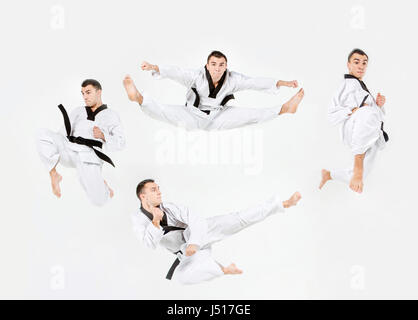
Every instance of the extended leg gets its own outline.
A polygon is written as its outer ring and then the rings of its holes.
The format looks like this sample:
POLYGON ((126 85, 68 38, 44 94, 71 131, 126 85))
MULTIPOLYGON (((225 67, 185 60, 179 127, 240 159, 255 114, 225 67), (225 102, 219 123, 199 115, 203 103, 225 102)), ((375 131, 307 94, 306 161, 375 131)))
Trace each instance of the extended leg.
POLYGON ((296 205, 301 198, 300 192, 296 192, 287 200, 283 201, 277 197, 274 197, 265 202, 255 206, 253 206, 244 210, 224 215, 212 217, 207 219, 208 225, 208 235, 207 244, 210 245, 221 240, 246 228, 267 218, 268 216, 277 212, 284 212, 284 209, 296 205))
POLYGON ((277 116, 286 113, 295 113, 304 95, 303 88, 298 93, 282 106, 266 108, 251 108, 227 106, 225 109, 218 113, 206 129, 209 130, 223 130, 237 128, 253 124, 265 122, 277 118, 277 116))
POLYGON ((128 76, 126 76, 123 82, 129 98, 132 101, 136 102, 140 105, 142 110, 149 116, 157 120, 163 121, 174 125, 184 127, 191 130, 198 128, 198 121, 195 115, 188 111, 186 106, 174 105, 169 105, 161 104, 156 102, 148 96, 143 96, 137 89, 132 79, 128 76))

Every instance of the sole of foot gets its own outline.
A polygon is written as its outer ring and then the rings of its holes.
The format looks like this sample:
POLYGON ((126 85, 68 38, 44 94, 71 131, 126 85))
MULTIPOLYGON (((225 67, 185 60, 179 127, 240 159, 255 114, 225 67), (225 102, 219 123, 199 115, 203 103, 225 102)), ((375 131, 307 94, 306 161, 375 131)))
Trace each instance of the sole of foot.
POLYGON ((321 183, 320 181, 319 189, 322 189, 323 187, 326 183, 327 182, 332 179, 330 173, 330 171, 323 169, 322 168, 321 175, 321 183))
POLYGON ((304 91, 302 87, 290 100, 283 105, 279 114, 289 113, 290 114, 296 113, 298 107, 302 100, 304 96, 304 91))
POLYGON ((123 82, 123 84, 127 93, 128 97, 131 101, 137 102, 140 104, 142 104, 143 98, 142 96, 137 89, 132 79, 128 74, 124 79, 123 82))

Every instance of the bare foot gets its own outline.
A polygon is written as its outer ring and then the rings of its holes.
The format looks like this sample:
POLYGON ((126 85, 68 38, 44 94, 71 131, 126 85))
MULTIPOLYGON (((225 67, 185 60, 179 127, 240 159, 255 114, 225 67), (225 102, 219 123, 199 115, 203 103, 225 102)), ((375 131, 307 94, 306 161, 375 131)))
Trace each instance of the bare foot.
POLYGON ((320 183, 319 188, 319 189, 323 189, 322 188, 325 184, 327 181, 332 180, 330 173, 330 171, 324 169, 321 171, 322 179, 320 183))
POLYGON ((58 173, 55 168, 50 171, 51 184, 53 193, 53 194, 59 198, 61 197, 60 183, 62 179, 62 176, 58 174, 58 173))
POLYGON ((289 101, 284 104, 283 105, 279 114, 280 115, 284 113, 290 113, 292 114, 296 112, 299 105, 304 96, 304 91, 302 87, 289 101))
POLYGON ((363 189, 363 182, 362 175, 356 175, 354 174, 350 182, 349 187, 354 191, 358 193, 362 193, 363 189))
POLYGON ((284 208, 288 208, 292 206, 295 206, 301 198, 301 194, 299 192, 295 192, 288 200, 284 201, 283 202, 283 206, 284 208))
POLYGON ((143 99, 142 95, 140 93, 137 89, 133 81, 129 75, 128 75, 124 78, 123 83, 123 84, 128 95, 128 98, 132 101, 137 102, 141 105, 142 105, 143 99))
POLYGON ((234 263, 231 263, 230 265, 226 267, 222 267, 222 272, 223 270, 224 274, 242 274, 243 272, 242 270, 238 269, 234 263))
POLYGON ((108 188, 110 193, 110 198, 113 198, 114 194, 114 191, 109 187, 108 183, 104 180, 104 182, 108 188))

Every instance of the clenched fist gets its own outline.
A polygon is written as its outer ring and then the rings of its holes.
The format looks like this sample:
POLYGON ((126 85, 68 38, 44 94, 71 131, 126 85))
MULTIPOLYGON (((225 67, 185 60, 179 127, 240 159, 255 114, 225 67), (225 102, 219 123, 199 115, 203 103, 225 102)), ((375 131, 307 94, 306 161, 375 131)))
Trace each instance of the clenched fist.
POLYGON ((94 138, 99 139, 103 139, 101 140, 105 141, 105 138, 103 133, 100 129, 99 127, 95 126, 94 126, 93 130, 93 134, 94 138))
POLYGON ((151 210, 152 215, 153 213, 153 220, 157 221, 161 221, 164 215, 163 211, 159 208, 158 207, 153 207, 151 210))
POLYGON ((141 64, 141 69, 145 71, 155 70, 155 66, 145 61, 144 60, 141 64))
POLYGON ((194 244, 191 244, 187 246, 186 251, 186 256, 191 256, 197 252, 198 248, 198 246, 194 244))
POLYGON ((384 96, 379 93, 378 94, 376 98, 376 103, 379 107, 383 107, 386 101, 386 100, 385 96, 384 96))

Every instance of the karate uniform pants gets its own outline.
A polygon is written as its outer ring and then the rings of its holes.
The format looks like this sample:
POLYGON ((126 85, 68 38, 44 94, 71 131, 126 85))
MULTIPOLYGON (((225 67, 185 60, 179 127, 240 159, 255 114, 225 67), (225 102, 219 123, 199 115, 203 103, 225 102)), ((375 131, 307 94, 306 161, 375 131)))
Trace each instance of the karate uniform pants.
POLYGON ((281 201, 277 196, 259 205, 250 207, 244 210, 224 215, 207 218, 208 230, 205 243, 194 255, 188 257, 179 254, 180 263, 174 272, 173 278, 183 284, 194 284, 206 281, 211 280, 224 274, 219 264, 212 258, 211 251, 212 244, 222 240, 229 236, 234 234, 258 222, 262 221, 270 215, 279 212, 285 212, 281 201))
POLYGON ((79 180, 89 199, 94 205, 101 206, 105 204, 110 198, 110 191, 105 183, 101 172, 102 164, 82 161, 80 159, 79 153, 69 148, 70 143, 66 137, 62 134, 45 129, 43 129, 38 132, 37 141, 37 147, 40 157, 46 168, 49 172, 59 163, 66 167, 76 168, 78 174, 79 180))
MULTIPOLYGON (((375 108, 365 106, 359 109, 347 120, 342 129, 343 139, 344 143, 351 149, 353 156, 365 153, 363 164, 363 179, 370 173, 375 162, 378 151, 383 148, 385 144, 381 127, 381 122, 378 114, 375 108)), ((353 175, 353 165, 348 168, 342 169, 331 170, 331 178, 344 183, 349 184, 353 175)))
POLYGON ((276 118, 282 107, 262 108, 252 108, 225 106, 223 109, 213 111, 208 115, 196 108, 178 105, 169 105, 161 104, 145 95, 141 107, 144 112, 152 118, 178 126, 183 127, 188 130, 196 130, 198 129, 211 131, 212 130, 223 130, 237 128, 252 124, 261 123, 276 118))

